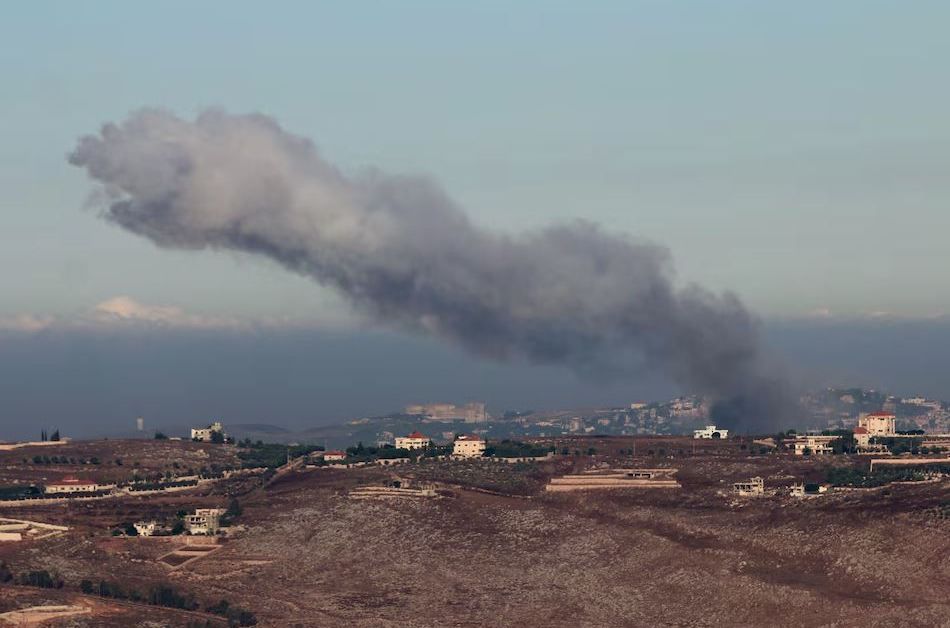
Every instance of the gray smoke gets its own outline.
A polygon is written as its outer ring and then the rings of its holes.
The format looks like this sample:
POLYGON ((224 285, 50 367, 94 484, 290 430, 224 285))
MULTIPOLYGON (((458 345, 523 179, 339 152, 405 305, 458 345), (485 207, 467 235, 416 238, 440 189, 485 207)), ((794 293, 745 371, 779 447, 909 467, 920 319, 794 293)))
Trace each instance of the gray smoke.
POLYGON ((419 177, 387 175, 373 170, 349 176, 324 159, 310 141, 284 131, 273 119, 260 115, 233 115, 217 110, 205 111, 193 123, 162 110, 142 110, 120 124, 106 124, 98 135, 84 136, 68 159, 102 184, 105 218, 162 246, 183 249, 228 249, 260 254, 343 294, 359 309, 384 324, 445 338, 479 355, 497 359, 520 358, 536 362, 564 364, 586 374, 634 373, 636 368, 662 369, 690 390, 717 399, 716 414, 736 428, 776 421, 786 408, 784 386, 762 366, 756 321, 733 294, 717 295, 695 285, 675 287, 669 252, 663 247, 607 233, 588 221, 556 226, 513 237, 475 226, 435 182, 419 177))

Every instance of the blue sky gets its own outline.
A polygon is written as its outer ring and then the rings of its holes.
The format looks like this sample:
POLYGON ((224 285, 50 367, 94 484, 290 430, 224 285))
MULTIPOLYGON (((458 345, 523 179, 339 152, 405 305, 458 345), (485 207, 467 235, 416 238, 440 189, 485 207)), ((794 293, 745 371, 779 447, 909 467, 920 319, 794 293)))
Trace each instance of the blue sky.
POLYGON ((347 319, 346 308, 334 295, 263 261, 225 254, 162 251, 101 221, 82 205, 91 185, 63 159, 78 137, 141 106, 163 106, 189 116, 207 106, 272 114, 288 129, 314 139, 327 157, 350 169, 366 165, 434 176, 480 224, 511 232, 580 217, 670 246, 682 279, 734 291, 765 317, 885 312, 917 318, 950 312, 950 293, 946 289, 950 139, 948 64, 950 7, 946 2, 792 2, 730 1, 656 2, 309 2, 15 3, 5 8, 0 27, 0 291, 0 315, 76 316, 117 295, 219 317, 347 319))

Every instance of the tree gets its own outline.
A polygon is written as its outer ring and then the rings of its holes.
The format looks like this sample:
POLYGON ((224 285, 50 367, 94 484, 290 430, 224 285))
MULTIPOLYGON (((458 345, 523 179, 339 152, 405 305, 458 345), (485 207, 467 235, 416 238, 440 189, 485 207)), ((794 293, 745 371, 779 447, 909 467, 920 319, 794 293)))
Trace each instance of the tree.
POLYGON ((130 523, 125 526, 124 531, 127 536, 138 536, 138 532, 134 525, 130 523))
POLYGON ((233 496, 230 501, 226 512, 226 516, 233 519, 241 515, 242 513, 242 508, 237 498, 233 496))
POLYGON ((7 583, 13 580, 13 575, 11 571, 5 562, 0 562, 0 583, 7 583))
POLYGON ((95 589, 93 583, 89 580, 83 579, 80 584, 80 588, 83 593, 88 595, 93 593, 95 589))
POLYGON ((223 433, 219 431, 215 430, 211 432, 210 439, 212 443, 221 444, 225 442, 225 438, 223 433))
POLYGON ((156 431, 154 435, 154 439, 159 440, 166 440, 167 436, 163 433, 159 431, 156 431))
POLYGON ((56 442, 60 441, 60 433, 58 429, 52 433, 52 434, 49 439, 51 441, 56 442))

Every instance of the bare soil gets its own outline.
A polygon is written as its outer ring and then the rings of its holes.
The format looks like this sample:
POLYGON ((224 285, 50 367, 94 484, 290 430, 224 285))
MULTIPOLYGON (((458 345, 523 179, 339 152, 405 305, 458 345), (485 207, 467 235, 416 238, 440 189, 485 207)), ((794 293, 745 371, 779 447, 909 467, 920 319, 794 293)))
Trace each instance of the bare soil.
MULTIPOLYGON (((627 455, 632 439, 573 440, 570 449, 596 447, 597 456, 560 457, 529 468, 498 463, 484 472, 438 465, 414 468, 317 469, 290 471, 265 488, 248 485, 240 494, 244 531, 222 542, 221 549, 172 571, 157 560, 181 544, 153 540, 110 538, 102 523, 149 510, 222 504, 226 495, 212 492, 176 500, 164 497, 146 505, 132 499, 91 508, 42 509, 23 517, 56 523, 68 518, 77 528, 59 537, 0 546, 0 556, 14 572, 46 568, 65 579, 66 589, 48 593, 20 586, 4 586, 3 605, 71 596, 81 580, 116 580, 141 589, 166 583, 209 604, 223 599, 254 612, 262 626, 808 626, 949 626, 950 618, 950 521, 937 515, 950 500, 950 482, 893 485, 872 491, 839 492, 812 499, 794 499, 783 491, 760 498, 738 499, 729 493, 732 482, 760 475, 769 489, 820 476, 828 464, 867 464, 860 458, 801 459, 788 454, 752 455, 735 443, 714 443, 693 453, 691 439, 636 439, 637 456, 627 455), (628 490, 543 494, 544 478, 599 466, 675 467, 683 488, 675 491, 628 490), (345 494, 356 486, 379 485, 393 479, 440 482, 443 500, 351 500, 345 494), (483 481, 500 490, 485 493, 483 481)), ((128 623, 118 605, 103 599, 103 612, 63 619, 62 626, 151 625, 145 613, 128 623)), ((163 625, 186 626, 193 618, 156 608, 163 625)))

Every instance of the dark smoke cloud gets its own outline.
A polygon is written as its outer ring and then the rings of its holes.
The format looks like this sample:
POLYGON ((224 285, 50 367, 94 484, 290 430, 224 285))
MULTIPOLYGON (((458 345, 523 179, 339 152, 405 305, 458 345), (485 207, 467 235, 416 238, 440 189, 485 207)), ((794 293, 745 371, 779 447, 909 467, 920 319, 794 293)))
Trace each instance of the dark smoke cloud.
POLYGON ((260 254, 342 293, 359 309, 384 324, 442 337, 484 357, 562 364, 584 373, 634 372, 633 366, 661 369, 691 390, 718 400, 716 415, 738 427, 779 419, 787 396, 779 380, 763 370, 756 321, 733 294, 717 295, 695 285, 675 287, 670 257, 666 248, 607 233, 588 221, 556 226, 512 237, 477 227, 436 184, 426 178, 388 175, 372 170, 349 177, 323 158, 309 140, 285 132, 274 120, 261 115, 231 115, 218 110, 206 111, 194 123, 160 110, 142 110, 120 124, 107 124, 98 135, 84 136, 68 159, 102 184, 107 219, 162 246, 183 249, 228 249, 260 254))

